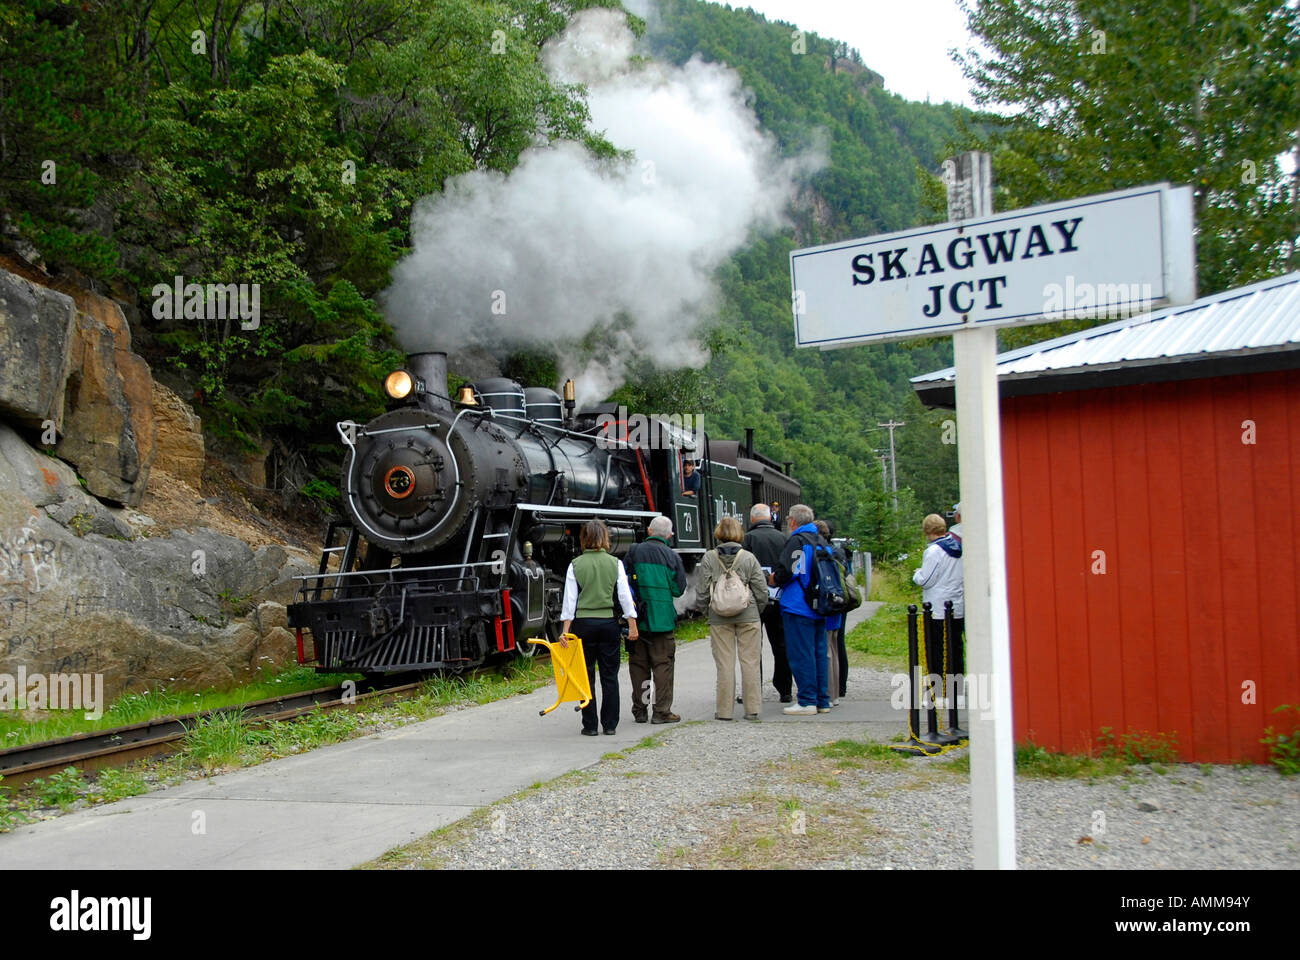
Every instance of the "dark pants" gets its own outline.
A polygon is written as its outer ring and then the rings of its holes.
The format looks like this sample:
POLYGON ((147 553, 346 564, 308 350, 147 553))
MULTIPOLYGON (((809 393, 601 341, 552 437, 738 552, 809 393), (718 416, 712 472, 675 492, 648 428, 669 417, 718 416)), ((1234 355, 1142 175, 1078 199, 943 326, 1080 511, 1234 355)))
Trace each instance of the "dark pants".
POLYGON ((597 730, 597 700, 595 678, 598 665, 600 677, 600 724, 607 730, 615 730, 620 717, 618 679, 621 657, 621 635, 618 621, 614 619, 582 619, 573 620, 571 631, 582 640, 589 684, 592 691, 592 700, 582 710, 582 726, 584 730, 597 730))
POLYGON ((787 656, 784 626, 778 600, 771 600, 761 613, 761 620, 766 631, 775 661, 772 683, 782 698, 790 696, 792 688, 792 675, 787 656))
POLYGON ((964 618, 953 618, 953 635, 950 639, 949 661, 945 664, 943 647, 945 623, 943 619, 925 619, 925 645, 927 673, 935 675, 964 675, 964 654, 963 650, 964 630, 964 618))
POLYGON ((834 636, 835 647, 839 664, 838 681, 838 691, 832 691, 837 698, 845 698, 847 693, 847 680, 849 668, 845 637, 845 627, 828 632, 834 636))
POLYGON ((652 703, 655 718, 663 718, 672 714, 673 684, 676 642, 674 632, 668 631, 655 633, 641 632, 637 641, 629 641, 629 669, 632 691, 632 713, 638 719, 645 719, 648 706, 652 703))

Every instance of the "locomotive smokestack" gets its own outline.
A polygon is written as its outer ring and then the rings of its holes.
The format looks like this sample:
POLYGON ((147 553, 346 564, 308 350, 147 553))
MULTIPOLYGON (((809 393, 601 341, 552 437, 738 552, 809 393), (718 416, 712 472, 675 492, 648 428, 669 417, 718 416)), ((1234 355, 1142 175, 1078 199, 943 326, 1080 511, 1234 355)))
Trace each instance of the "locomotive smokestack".
POLYGON ((424 391, 417 398, 421 407, 432 412, 450 413, 452 408, 448 394, 447 373, 447 354, 442 352, 411 353, 407 358, 407 365, 410 373, 424 384, 424 391))
POLYGON ((745 428, 745 454, 748 459, 753 459, 754 455, 754 428, 745 428))

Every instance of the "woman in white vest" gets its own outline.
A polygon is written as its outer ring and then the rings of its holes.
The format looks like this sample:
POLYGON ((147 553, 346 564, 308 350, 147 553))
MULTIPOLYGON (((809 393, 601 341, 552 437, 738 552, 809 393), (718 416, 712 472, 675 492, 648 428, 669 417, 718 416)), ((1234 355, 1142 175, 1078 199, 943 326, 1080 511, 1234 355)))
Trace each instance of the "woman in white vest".
POLYGON ((739 655, 745 719, 759 721, 761 708, 761 611, 768 601, 767 579, 757 558, 740 546, 745 532, 735 517, 723 516, 713 534, 718 547, 706 553, 699 565, 695 607, 707 612, 713 654, 717 673, 715 719, 729 721, 734 718, 735 664, 739 655))

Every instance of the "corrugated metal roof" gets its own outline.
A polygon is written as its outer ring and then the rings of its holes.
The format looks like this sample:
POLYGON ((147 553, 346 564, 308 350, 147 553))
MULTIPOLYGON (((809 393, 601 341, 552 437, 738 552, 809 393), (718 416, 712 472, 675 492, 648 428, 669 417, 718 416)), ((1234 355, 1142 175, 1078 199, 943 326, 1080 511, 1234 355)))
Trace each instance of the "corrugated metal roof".
MULTIPOLYGON (((999 379, 1023 379, 1176 362, 1187 359, 1202 359, 1300 349, 1300 271, 1201 299, 1187 305, 1165 308, 1000 354, 997 363, 999 379)), ((912 384, 920 385, 954 380, 954 367, 912 378, 912 384)))

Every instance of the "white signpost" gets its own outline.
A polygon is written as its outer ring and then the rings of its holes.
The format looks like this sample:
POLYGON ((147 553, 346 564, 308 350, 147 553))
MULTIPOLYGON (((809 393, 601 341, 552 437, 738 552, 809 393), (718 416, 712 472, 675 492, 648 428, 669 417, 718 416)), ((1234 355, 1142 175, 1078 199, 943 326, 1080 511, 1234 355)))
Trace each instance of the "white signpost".
POLYGON ((1196 286, 1191 188, 1161 184, 993 215, 989 155, 969 152, 957 159, 960 172, 949 190, 976 219, 794 251, 790 254, 796 345, 830 349, 856 344, 952 334, 954 340, 968 669, 991 695, 988 706, 969 704, 974 865, 978 869, 1015 867, 1014 767, 1000 429, 996 360, 996 328, 1073 317, 1117 316, 1195 300, 1196 286))

